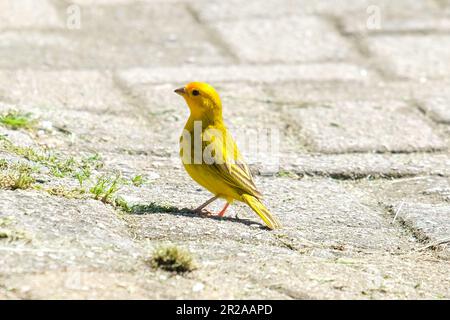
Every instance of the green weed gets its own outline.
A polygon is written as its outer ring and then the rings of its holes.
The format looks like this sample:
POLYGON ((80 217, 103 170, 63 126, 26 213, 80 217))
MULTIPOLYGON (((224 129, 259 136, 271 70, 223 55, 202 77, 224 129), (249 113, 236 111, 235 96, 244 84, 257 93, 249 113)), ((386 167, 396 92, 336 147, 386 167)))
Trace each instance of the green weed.
POLYGON ((120 188, 122 183, 121 174, 117 174, 113 177, 103 175, 99 177, 94 185, 89 190, 96 200, 100 200, 105 203, 114 204, 117 192, 120 188))
POLYGON ((148 261, 150 266, 155 269, 160 269, 171 272, 179 273, 183 273, 191 271, 195 268, 191 254, 187 251, 181 249, 175 246, 167 246, 165 247, 159 247, 153 252, 152 256, 148 261))
POLYGON ((11 110, 10 110, 0 116, 0 123, 5 126, 14 130, 21 129, 33 129, 36 123, 36 120, 31 118, 31 114, 29 113, 20 113, 19 111, 11 110))
POLYGON ((144 182, 144 180, 142 176, 143 175, 137 175, 132 178, 131 179, 132 184, 137 187, 141 186, 144 182))
POLYGON ((35 180, 32 176, 33 168, 26 164, 9 164, 6 160, 2 159, 0 167, 1 167, 0 178, 0 188, 8 190, 25 189, 30 188, 34 184, 35 180))

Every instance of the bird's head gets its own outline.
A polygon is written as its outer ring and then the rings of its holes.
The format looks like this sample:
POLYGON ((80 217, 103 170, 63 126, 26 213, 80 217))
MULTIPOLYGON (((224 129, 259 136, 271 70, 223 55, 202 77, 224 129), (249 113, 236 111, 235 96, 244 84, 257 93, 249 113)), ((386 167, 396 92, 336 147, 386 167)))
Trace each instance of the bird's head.
POLYGON ((204 117, 213 118, 222 117, 222 109, 221 102, 220 98, 218 94, 212 86, 206 83, 198 82, 192 82, 181 88, 176 89, 175 92, 183 97, 188 105, 190 109, 191 115, 196 118, 206 118, 204 117))

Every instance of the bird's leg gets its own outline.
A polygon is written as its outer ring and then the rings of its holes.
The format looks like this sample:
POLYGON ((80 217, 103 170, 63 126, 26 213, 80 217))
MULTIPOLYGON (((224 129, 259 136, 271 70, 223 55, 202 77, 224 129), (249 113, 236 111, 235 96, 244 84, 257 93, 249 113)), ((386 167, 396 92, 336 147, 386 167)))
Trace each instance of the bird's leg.
POLYGON ((197 208, 192 211, 199 214, 201 214, 212 215, 213 213, 206 209, 205 208, 211 203, 218 199, 218 196, 215 196, 208 200, 197 208))
POLYGON ((219 217, 223 217, 223 216, 225 213, 229 205, 228 201, 223 208, 218 214, 219 217))

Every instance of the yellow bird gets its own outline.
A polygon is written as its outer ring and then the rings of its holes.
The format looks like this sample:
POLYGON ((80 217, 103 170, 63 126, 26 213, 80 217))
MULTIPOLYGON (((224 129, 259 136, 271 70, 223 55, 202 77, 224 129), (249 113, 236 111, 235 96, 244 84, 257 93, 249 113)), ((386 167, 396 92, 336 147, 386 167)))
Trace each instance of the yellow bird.
POLYGON ((194 180, 215 195, 193 211, 203 214, 212 214, 205 208, 211 203, 219 198, 224 198, 227 202, 217 216, 223 216, 230 203, 236 200, 246 203, 265 223, 271 230, 281 227, 280 222, 269 211, 261 201, 262 196, 255 186, 250 170, 243 160, 235 143, 225 126, 222 115, 222 105, 219 95, 210 84, 198 82, 193 82, 174 91, 184 98, 190 110, 190 116, 184 128, 183 134, 180 139, 181 148, 180 153, 185 169, 194 180))

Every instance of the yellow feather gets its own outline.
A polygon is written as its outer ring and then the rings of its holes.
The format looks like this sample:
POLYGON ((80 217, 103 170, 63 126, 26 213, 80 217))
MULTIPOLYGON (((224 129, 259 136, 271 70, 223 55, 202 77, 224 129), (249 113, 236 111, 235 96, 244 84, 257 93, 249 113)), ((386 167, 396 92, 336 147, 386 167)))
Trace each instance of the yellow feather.
POLYGON ((266 224, 270 229, 276 229, 281 227, 281 224, 269 211, 261 202, 261 201, 256 198, 252 196, 247 194, 243 194, 242 197, 243 201, 249 205, 253 210, 266 224))

